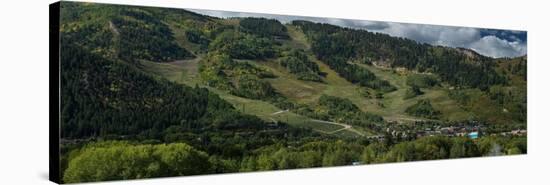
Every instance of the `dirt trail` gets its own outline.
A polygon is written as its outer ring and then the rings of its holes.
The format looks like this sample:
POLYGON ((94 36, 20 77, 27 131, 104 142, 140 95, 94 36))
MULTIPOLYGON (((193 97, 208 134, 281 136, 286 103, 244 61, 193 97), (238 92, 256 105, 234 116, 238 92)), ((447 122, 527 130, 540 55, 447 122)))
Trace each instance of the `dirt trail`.
POLYGON ((272 115, 276 115, 282 113, 290 111, 287 109, 288 110, 284 110, 278 111, 277 112, 270 114, 272 115))
POLYGON ((112 21, 109 21, 109 27, 114 34, 118 36, 119 35, 120 35, 119 31, 118 30, 114 24, 113 25, 112 21))
POLYGON ((399 123, 410 122, 427 121, 437 121, 437 120, 421 118, 406 117, 392 116, 387 116, 389 117, 384 117, 385 120, 390 121, 394 121, 399 123))
POLYGON ((329 132, 326 133, 333 134, 340 131, 344 130, 348 130, 356 134, 361 136, 365 136, 364 134, 355 129, 353 129, 351 125, 340 123, 332 122, 330 121, 320 120, 313 119, 309 121, 311 121, 321 123, 331 124, 341 126, 345 128, 343 128, 329 132))

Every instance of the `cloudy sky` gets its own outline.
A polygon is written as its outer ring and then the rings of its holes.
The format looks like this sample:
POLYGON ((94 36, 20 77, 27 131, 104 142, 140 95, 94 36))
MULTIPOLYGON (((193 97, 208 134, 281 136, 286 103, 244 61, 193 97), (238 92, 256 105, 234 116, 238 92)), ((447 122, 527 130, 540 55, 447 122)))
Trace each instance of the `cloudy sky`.
POLYGON ((216 17, 228 18, 229 17, 260 17, 273 18, 285 23, 295 20, 306 20, 314 22, 327 23, 349 28, 364 29, 374 32, 386 33, 393 36, 409 38, 421 42, 436 45, 469 48, 476 51, 481 54, 492 57, 512 57, 525 55, 527 52, 527 32, 523 31, 488 29, 464 27, 443 26, 419 24, 412 24, 389 22, 343 19, 293 16, 266 14, 246 13, 223 11, 203 10, 191 9, 191 11, 216 17))

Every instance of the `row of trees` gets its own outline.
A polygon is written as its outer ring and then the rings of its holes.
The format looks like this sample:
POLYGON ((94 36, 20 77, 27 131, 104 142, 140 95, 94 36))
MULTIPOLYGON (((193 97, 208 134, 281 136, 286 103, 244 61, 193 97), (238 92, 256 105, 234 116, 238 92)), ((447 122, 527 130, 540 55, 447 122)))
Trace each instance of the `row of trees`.
POLYGON ((184 143, 162 144, 142 144, 123 142, 102 142, 90 144, 80 149, 72 151, 69 157, 68 167, 63 176, 64 181, 68 183, 107 180, 132 179, 156 177, 190 175, 233 172, 304 168, 315 167, 350 165, 354 163, 365 164, 427 160, 501 155, 526 154, 526 137, 487 137, 474 141, 467 138, 452 138, 435 136, 393 144, 389 142, 381 142, 365 143, 339 140, 335 141, 310 141, 298 140, 296 144, 284 143, 276 143, 262 147, 250 153, 231 158, 227 158, 217 155, 209 154, 184 143))
POLYGON ((66 183, 74 183, 113 180, 133 179, 190 175, 204 174, 212 172, 209 157, 205 152, 199 151, 188 145, 183 143, 151 145, 132 145, 126 142, 107 142, 103 143, 93 144, 72 152, 70 161, 62 179, 66 183))

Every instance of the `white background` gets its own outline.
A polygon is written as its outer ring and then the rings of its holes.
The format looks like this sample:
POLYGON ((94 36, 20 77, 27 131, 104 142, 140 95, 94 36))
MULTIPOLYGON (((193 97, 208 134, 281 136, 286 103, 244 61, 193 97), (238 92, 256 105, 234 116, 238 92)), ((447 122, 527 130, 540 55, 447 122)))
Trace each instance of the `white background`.
MULTIPOLYGON (((197 0, 192 2, 187 0, 103 0, 94 2, 105 2, 129 4, 267 13, 404 22, 524 30, 528 32, 528 155, 508 157, 484 158, 403 163, 350 167, 342 167, 286 171, 202 176, 111 182, 107 184, 203 184, 207 185, 224 184, 274 184, 278 185, 285 184, 549 184, 549 127, 549 64, 550 44, 549 16, 550 6, 543 1, 465 0, 444 1, 440 0, 380 0, 368 2, 364 0, 333 0, 325 2, 320 0, 197 0)), ((0 184, 54 184, 48 181, 48 5, 53 0, 2 0, 0 8, 0 142, 0 184)))

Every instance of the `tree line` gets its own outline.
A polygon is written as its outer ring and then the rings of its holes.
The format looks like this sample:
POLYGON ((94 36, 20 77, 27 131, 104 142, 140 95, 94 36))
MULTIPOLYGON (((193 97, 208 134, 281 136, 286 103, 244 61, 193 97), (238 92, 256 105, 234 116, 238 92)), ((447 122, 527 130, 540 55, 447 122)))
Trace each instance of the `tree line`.
POLYGON ((364 143, 341 140, 331 141, 303 141, 298 144, 280 143, 265 146, 244 155, 234 158, 226 158, 199 150, 185 143, 155 144, 145 144, 125 142, 104 142, 92 143, 70 153, 68 167, 64 174, 63 179, 66 183, 145 178, 220 173, 289 169, 348 165, 428 160, 485 156, 496 155, 508 155, 523 154, 527 152, 526 143, 526 137, 486 137, 475 141, 464 137, 457 137, 453 138, 434 136, 394 144, 389 140, 382 142, 370 142, 364 143))

